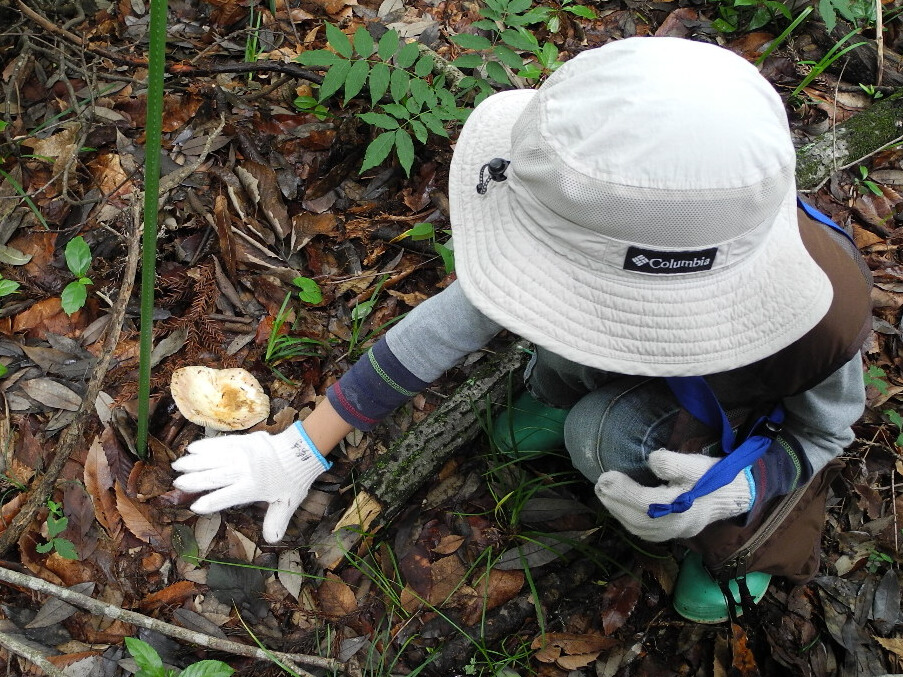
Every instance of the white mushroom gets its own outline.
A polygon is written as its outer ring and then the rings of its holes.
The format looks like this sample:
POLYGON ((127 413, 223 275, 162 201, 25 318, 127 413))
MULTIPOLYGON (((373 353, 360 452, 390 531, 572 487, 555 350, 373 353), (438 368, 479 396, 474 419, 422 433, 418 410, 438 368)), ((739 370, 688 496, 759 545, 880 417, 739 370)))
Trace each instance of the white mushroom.
POLYGON ((216 369, 200 366, 179 368, 173 374, 171 381, 171 393, 180 412, 190 421, 216 431, 233 431, 246 429, 267 418, 269 414, 269 399, 257 379, 245 369, 216 369))

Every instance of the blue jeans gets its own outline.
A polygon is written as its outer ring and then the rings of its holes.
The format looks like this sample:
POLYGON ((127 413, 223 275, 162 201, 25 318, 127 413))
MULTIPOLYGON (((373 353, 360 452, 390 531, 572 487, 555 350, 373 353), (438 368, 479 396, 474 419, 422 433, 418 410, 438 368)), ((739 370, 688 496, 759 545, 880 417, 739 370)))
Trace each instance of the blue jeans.
POLYGON ((651 451, 667 446, 680 406, 663 379, 619 375, 577 364, 539 347, 525 370, 526 386, 533 396, 547 405, 559 408, 571 408, 564 425, 565 445, 575 467, 594 484, 603 471, 620 470, 639 483, 651 486, 660 483, 647 467, 647 459, 651 451))

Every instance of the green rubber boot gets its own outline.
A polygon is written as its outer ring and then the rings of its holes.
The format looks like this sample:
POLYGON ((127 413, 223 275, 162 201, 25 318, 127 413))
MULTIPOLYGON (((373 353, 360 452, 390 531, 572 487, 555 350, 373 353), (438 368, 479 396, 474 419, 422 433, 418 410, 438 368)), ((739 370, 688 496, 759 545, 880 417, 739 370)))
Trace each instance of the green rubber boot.
POLYGON ((493 441, 499 450, 510 455, 564 448, 564 422, 569 410, 550 407, 537 400, 525 390, 510 406, 502 410, 494 421, 491 436, 493 441))
MULTIPOLYGON (((727 602, 720 587, 703 566, 701 556, 697 553, 691 551, 682 562, 675 587, 673 599, 674 608, 681 616, 697 623, 710 624, 718 623, 728 620, 727 602)), ((772 575, 759 572, 751 572, 746 575, 746 582, 753 600, 757 604, 765 596, 772 575)), ((737 617, 742 615, 739 588, 736 580, 730 580, 729 586, 734 598, 737 617)))

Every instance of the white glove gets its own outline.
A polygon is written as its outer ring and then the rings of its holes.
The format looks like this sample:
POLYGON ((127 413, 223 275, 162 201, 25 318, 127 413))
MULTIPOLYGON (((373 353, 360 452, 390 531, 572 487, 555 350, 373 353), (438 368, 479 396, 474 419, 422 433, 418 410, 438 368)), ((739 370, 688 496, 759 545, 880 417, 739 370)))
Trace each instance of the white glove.
POLYGON ((744 514, 752 508, 755 494, 755 484, 748 466, 731 483, 709 494, 696 498, 693 504, 686 512, 669 514, 652 519, 647 513, 651 503, 667 504, 672 502, 680 495, 690 490, 708 469, 717 463, 719 459, 699 454, 687 454, 660 449, 650 453, 648 463, 650 470, 665 483, 654 488, 640 485, 625 474, 615 471, 603 472, 595 486, 595 492, 608 511, 632 533, 646 541, 659 542, 677 538, 693 537, 711 522, 744 514))
POLYGON ((233 506, 260 501, 270 503, 263 524, 263 537, 269 543, 279 542, 284 535, 290 519, 307 494, 314 479, 331 466, 315 447, 299 421, 278 435, 259 432, 243 435, 231 435, 200 440, 189 445, 185 455, 172 464, 173 469, 185 474, 175 479, 174 484, 180 490, 191 493, 216 490, 196 500, 191 506, 192 511, 201 514, 210 514, 233 506))

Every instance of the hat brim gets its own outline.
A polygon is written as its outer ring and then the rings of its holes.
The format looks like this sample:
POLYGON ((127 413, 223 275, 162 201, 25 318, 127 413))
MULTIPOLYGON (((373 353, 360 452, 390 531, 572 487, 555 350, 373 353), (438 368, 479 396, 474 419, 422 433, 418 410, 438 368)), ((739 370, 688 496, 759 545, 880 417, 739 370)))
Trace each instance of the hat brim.
POLYGON ((489 97, 474 110, 458 138, 450 170, 450 206, 458 277, 469 300, 492 320, 544 348, 583 365, 623 374, 659 376, 684 376, 716 373, 750 364, 771 355, 803 336, 826 314, 834 294, 829 279, 806 251, 797 226, 795 185, 791 185, 764 243, 752 257, 715 270, 670 276, 664 285, 659 276, 623 275, 623 271, 591 270, 575 264, 519 224, 511 204, 512 192, 504 182, 492 182, 484 196, 476 191, 481 167, 494 157, 511 158, 511 131, 535 90, 506 91, 489 97))

